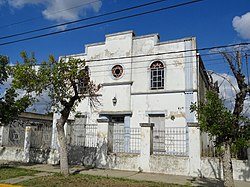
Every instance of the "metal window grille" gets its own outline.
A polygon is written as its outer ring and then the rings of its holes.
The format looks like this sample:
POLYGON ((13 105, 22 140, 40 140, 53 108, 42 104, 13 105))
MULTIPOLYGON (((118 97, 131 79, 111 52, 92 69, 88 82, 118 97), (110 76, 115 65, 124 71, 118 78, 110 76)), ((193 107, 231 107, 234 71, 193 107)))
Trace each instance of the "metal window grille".
POLYGON ((30 145, 31 143, 31 148, 41 148, 46 149, 50 148, 52 135, 52 125, 50 124, 38 124, 37 126, 33 126, 31 132, 31 138, 30 145))
POLYGON ((86 127, 85 145, 85 147, 97 147, 97 124, 87 124, 86 127))
POLYGON ((113 138, 113 152, 116 153, 133 153, 137 154, 140 153, 140 149, 141 133, 141 129, 139 128, 132 128, 116 127, 115 129, 114 127, 113 138))
POLYGON ((151 72, 151 88, 152 90, 159 89, 163 89, 164 87, 164 70, 163 68, 159 68, 153 69, 152 67, 151 72))
POLYGON ((151 73, 151 89, 154 90, 160 89, 164 89, 164 67, 163 63, 159 61, 156 61, 152 63, 150 67, 151 73))
POLYGON ((176 155, 180 155, 187 156, 188 154, 188 132, 186 127, 176 127, 172 128, 165 128, 165 131, 163 130, 154 129, 153 132, 153 150, 154 154, 176 155), (154 136, 154 134, 157 134, 157 136, 154 136))
POLYGON ((7 146, 11 146, 22 147, 24 146, 25 133, 25 129, 26 125, 25 123, 19 120, 15 120, 12 124, 10 124, 9 130, 8 134, 9 133, 7 146))
POLYGON ((70 140, 69 144, 75 146, 95 147, 97 146, 97 124, 73 124, 71 127, 70 138, 70 140))

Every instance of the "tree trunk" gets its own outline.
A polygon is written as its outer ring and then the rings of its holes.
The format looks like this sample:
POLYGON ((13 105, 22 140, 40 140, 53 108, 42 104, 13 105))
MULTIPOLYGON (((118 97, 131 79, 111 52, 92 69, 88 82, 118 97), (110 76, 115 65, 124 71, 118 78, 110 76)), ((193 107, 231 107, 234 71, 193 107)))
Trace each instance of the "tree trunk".
POLYGON ((62 174, 65 175, 69 175, 68 157, 68 153, 67 148, 66 138, 64 130, 64 122, 62 120, 59 120, 58 124, 57 122, 57 129, 58 137, 60 148, 60 169, 62 174))
POLYGON ((224 144, 224 153, 222 155, 223 172, 224 182, 224 186, 227 187, 234 187, 233 172, 231 156, 231 149, 230 145, 228 141, 227 140, 224 144))

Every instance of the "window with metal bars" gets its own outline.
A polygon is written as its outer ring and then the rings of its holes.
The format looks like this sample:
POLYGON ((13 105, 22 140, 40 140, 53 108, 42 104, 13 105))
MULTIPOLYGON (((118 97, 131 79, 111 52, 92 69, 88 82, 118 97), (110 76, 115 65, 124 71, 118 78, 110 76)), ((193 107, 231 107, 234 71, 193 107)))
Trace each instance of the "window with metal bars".
POLYGON ((152 63, 150 67, 151 75, 151 90, 164 89, 164 68, 163 63, 159 61, 156 61, 152 63))

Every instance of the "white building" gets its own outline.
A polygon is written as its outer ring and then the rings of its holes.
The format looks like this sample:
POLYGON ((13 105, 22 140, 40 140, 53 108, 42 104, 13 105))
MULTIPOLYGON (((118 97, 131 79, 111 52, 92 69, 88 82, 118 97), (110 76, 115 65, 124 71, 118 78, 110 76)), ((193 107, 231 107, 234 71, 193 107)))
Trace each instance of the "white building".
POLYGON ((205 86, 207 82, 202 62, 196 50, 196 39, 192 37, 175 40, 160 42, 158 34, 154 34, 142 36, 135 36, 132 30, 118 33, 106 35, 106 42, 97 43, 86 45, 85 53, 70 56, 78 58, 85 59, 90 70, 91 74, 91 79, 97 84, 101 84, 102 86, 99 99, 101 104, 96 111, 92 111, 88 106, 88 99, 78 105, 77 111, 87 116, 86 123, 97 123, 97 119, 103 116, 107 117, 111 121, 126 127, 139 127, 139 123, 154 122, 156 128, 173 127, 186 127, 188 123, 196 123, 194 114, 190 113, 189 109, 191 102, 196 102, 198 98, 203 96, 205 86))
MULTIPOLYGON (((197 171, 200 167, 200 159, 195 158, 200 155, 199 140, 200 142, 200 132, 197 126, 197 121, 194 114, 189 109, 192 102, 196 102, 204 96, 204 92, 208 83, 203 64, 196 48, 196 39, 192 37, 169 41, 161 42, 158 34, 154 34, 142 36, 135 36, 132 30, 118 33, 106 35, 105 42, 97 43, 86 45, 85 53, 80 54, 70 55, 64 58, 72 57, 84 59, 89 67, 91 75, 91 81, 102 86, 98 97, 101 104, 94 110, 89 107, 89 102, 87 98, 79 104, 76 110, 79 115, 84 118, 78 119, 73 113, 71 118, 75 123, 68 124, 67 133, 69 141, 73 148, 69 152, 69 156, 71 160, 79 160, 88 158, 92 155, 92 160, 98 157, 99 161, 94 165, 114 168, 135 170, 139 167, 146 171, 150 171, 157 172, 160 164, 153 159, 152 155, 167 155, 186 156, 184 160, 181 157, 181 165, 178 171, 184 172, 187 175, 198 175, 193 173, 197 171), (135 160, 121 163, 114 163, 107 152, 116 153, 132 153, 135 160), (83 151, 82 144, 86 147, 96 147, 101 149, 102 156, 94 156, 91 154, 83 155, 83 151), (195 145, 191 151, 190 147, 191 143, 195 145), (92 136, 96 132, 96 139, 92 136), (102 149, 104 144, 107 149, 102 149)), ((52 143, 52 147, 56 148, 56 136, 53 132, 52 143)), ((54 133, 56 121, 60 116, 54 115, 54 133)), ((171 166, 174 170, 171 174, 183 174, 175 171, 175 167, 171 166)))

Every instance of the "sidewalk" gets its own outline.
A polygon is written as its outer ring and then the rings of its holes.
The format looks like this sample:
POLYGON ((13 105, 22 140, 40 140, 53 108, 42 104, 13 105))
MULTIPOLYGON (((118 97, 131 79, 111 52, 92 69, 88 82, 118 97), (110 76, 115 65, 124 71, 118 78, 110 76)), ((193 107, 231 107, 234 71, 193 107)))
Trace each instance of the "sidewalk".
MULTIPOLYGON (((70 172, 73 173, 78 173, 83 174, 103 176, 124 178, 138 180, 142 180, 160 182, 178 184, 196 186, 204 186, 219 187, 223 186, 223 182, 219 180, 207 178, 199 178, 183 176, 171 175, 151 173, 142 173, 131 171, 125 171, 105 169, 87 169, 82 166, 75 166, 70 168, 70 172)), ((36 177, 39 177, 39 175, 46 176, 46 175, 50 175, 51 172, 60 172, 60 170, 59 166, 55 166, 43 164, 26 165, 22 164, 17 166, 17 167, 21 168, 37 170, 37 171, 41 171, 43 172, 35 176, 32 176, 20 177, 12 179, 8 179, 4 181, 0 181, 0 183, 4 183, 13 184, 36 177)), ((239 181, 235 181, 235 183, 236 187, 248 187, 250 186, 250 182, 239 181)))

